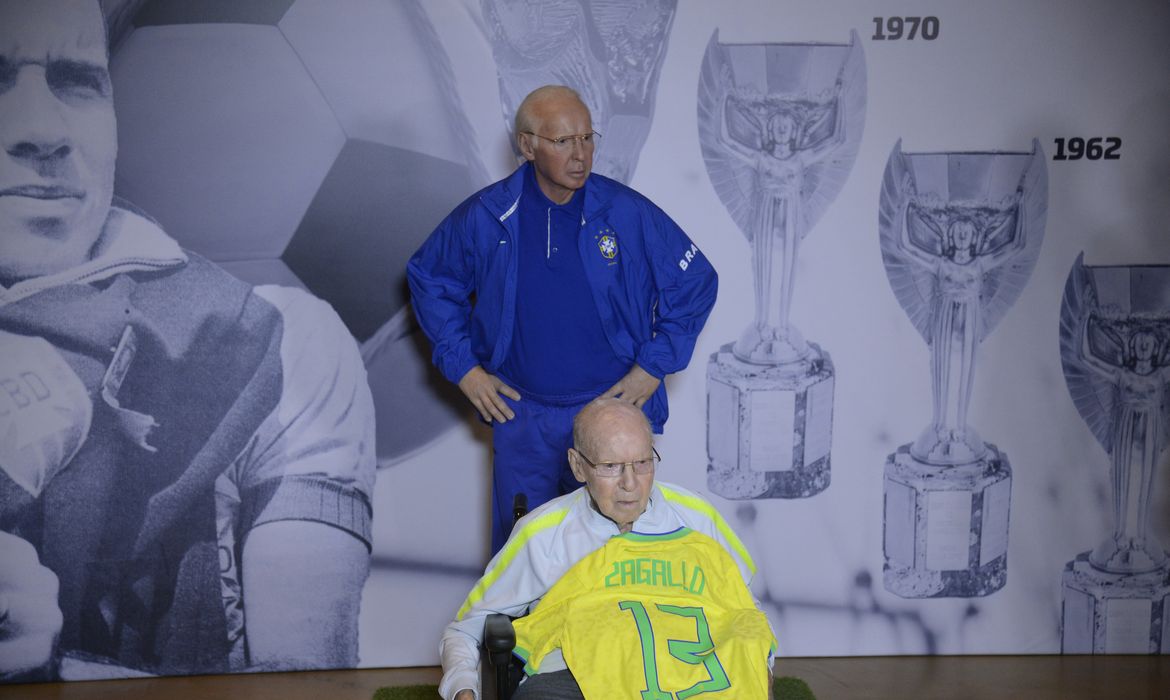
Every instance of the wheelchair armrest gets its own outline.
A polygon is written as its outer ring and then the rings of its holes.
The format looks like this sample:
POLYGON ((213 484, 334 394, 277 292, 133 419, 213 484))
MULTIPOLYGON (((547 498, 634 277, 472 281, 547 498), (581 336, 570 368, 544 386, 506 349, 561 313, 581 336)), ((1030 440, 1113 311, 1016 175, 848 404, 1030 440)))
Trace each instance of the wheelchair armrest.
POLYGON ((484 643, 494 665, 499 665, 502 658, 502 664, 507 664, 516 643, 515 633, 511 619, 507 615, 496 613, 487 616, 484 626, 484 643))
POLYGON ((483 645, 488 657, 488 665, 483 666, 485 671, 491 666, 491 674, 494 678, 495 697, 499 700, 510 698, 522 674, 517 664, 513 663, 512 652, 516 644, 515 632, 510 616, 497 613, 486 616, 484 625, 483 645))

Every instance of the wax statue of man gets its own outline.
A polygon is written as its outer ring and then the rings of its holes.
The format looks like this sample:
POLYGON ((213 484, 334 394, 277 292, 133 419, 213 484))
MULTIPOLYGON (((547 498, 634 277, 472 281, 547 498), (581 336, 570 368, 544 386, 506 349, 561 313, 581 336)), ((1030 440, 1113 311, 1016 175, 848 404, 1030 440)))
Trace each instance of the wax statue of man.
POLYGON ((498 551, 509 533, 514 494, 524 492, 533 507, 576 487, 565 456, 571 441, 571 418, 584 404, 598 396, 617 397, 645 410, 655 432, 661 432, 668 415, 663 377, 685 368, 717 294, 717 274, 696 246, 666 214, 638 192, 590 170, 597 141, 589 111, 575 91, 563 86, 546 86, 529 93, 516 112, 515 138, 525 161, 513 174, 468 198, 443 221, 407 264, 415 314, 433 344, 433 359, 440 371, 463 391, 484 420, 493 425, 492 552, 498 551))
POLYGON ((161 673, 208 673, 255 669, 353 666, 357 664, 357 619, 362 586, 368 573, 374 458, 372 401, 357 346, 330 306, 298 289, 244 284, 203 258, 184 250, 152 221, 113 203, 117 134, 105 27, 98 0, 2 0, 0 18, 0 562, 0 680, 114 677, 161 673))
MULTIPOLYGON (((655 480, 657 458, 648 421, 641 411, 618 398, 598 398, 581 409, 573 424, 573 446, 566 451, 575 477, 583 486, 536 509, 519 521, 504 548, 494 557, 441 638, 440 653, 444 674, 438 691, 443 698, 469 700, 480 694, 477 667, 485 617, 495 612, 519 617, 534 607, 574 565, 630 532, 641 538, 675 535, 687 529, 701 534, 710 545, 721 549, 728 569, 720 573, 735 579, 737 585, 749 585, 755 571, 754 561, 738 537, 710 502, 685 488, 655 480)), ((542 659, 539 672, 521 686, 529 698, 581 697, 561 655, 555 651, 542 659)), ((755 663, 761 674, 757 686, 763 688, 769 671, 761 670, 769 663, 767 647, 755 663)), ((766 641, 775 641, 763 620, 766 641)), ((639 634, 630 626, 633 640, 639 634)))

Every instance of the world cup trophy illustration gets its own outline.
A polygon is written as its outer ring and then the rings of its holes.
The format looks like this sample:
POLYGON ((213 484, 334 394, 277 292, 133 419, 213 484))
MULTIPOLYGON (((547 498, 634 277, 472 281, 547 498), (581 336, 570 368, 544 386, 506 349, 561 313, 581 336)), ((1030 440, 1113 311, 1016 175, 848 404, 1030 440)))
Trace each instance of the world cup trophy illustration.
POLYGON ((1155 473, 1164 456, 1170 431, 1170 266, 1085 266, 1081 255, 1073 265, 1066 284, 1060 319, 1060 352, 1067 385, 1077 409, 1110 458, 1112 532, 1102 542, 1067 564, 1063 572, 1062 649, 1063 653, 1170 653, 1170 570, 1167 555, 1151 529, 1151 500, 1155 473))
POLYGON ((527 93, 546 84, 564 84, 577 90, 592 113, 594 130, 602 134, 594 158, 594 171, 622 182, 628 182, 634 171, 653 118, 655 93, 678 0, 482 0, 483 17, 497 67, 504 116, 510 129, 517 109, 527 93))
POLYGON ((932 396, 931 421, 913 443, 903 445, 887 458, 884 473, 884 585, 893 593, 907 598, 983 596, 998 590, 1006 583, 1011 471, 1007 454, 982 439, 968 421, 978 348, 1022 292, 1038 257, 1047 216, 1047 185, 1044 155, 1035 140, 1031 152, 970 152, 904 153, 899 139, 888 160, 880 198, 880 243, 887 276, 897 299, 929 347, 932 396))
POLYGON ((809 497, 827 488, 829 481, 835 371, 829 353, 805 339, 788 318, 794 295, 797 254, 801 243, 842 188, 855 160, 865 120, 866 82, 864 57, 855 31, 847 44, 797 43, 723 44, 715 31, 708 45, 701 70, 698 99, 698 124, 702 154, 715 191, 751 245, 755 306, 754 320, 736 341, 723 346, 708 361, 708 489, 730 499, 809 497))

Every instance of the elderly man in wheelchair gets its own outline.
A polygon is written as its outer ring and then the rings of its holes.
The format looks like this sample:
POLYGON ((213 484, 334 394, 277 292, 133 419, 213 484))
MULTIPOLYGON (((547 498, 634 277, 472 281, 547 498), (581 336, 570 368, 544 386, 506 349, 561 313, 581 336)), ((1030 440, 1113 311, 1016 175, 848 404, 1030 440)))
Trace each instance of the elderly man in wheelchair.
POLYGON ((756 568, 744 545, 712 505, 687 489, 654 480, 657 457, 649 424, 640 409, 617 399, 598 399, 583 408, 574 421, 574 447, 569 450, 570 467, 584 487, 546 503, 520 519, 445 631, 439 646, 444 674, 438 692, 447 700, 470 700, 481 697, 478 667, 486 620, 492 615, 525 616, 515 621, 515 654, 524 664, 524 678, 512 697, 516 700, 575 698, 654 700, 681 700, 702 694, 712 699, 761 700, 770 697, 772 659, 776 644, 774 633, 747 587, 756 568))

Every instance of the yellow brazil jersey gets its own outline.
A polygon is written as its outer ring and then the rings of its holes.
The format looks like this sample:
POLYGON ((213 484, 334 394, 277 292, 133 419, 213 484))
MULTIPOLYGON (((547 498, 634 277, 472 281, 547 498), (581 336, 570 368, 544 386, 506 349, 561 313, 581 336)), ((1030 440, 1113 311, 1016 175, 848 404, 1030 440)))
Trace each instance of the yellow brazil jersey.
POLYGON ((689 698, 751 700, 768 698, 768 658, 776 643, 765 616, 757 607, 733 559, 720 544, 708 536, 684 527, 666 534, 650 535, 629 532, 614 538, 570 568, 548 592, 531 614, 516 621, 517 653, 524 661, 526 673, 535 674, 547 653, 559 648, 587 700, 685 700, 689 698))

